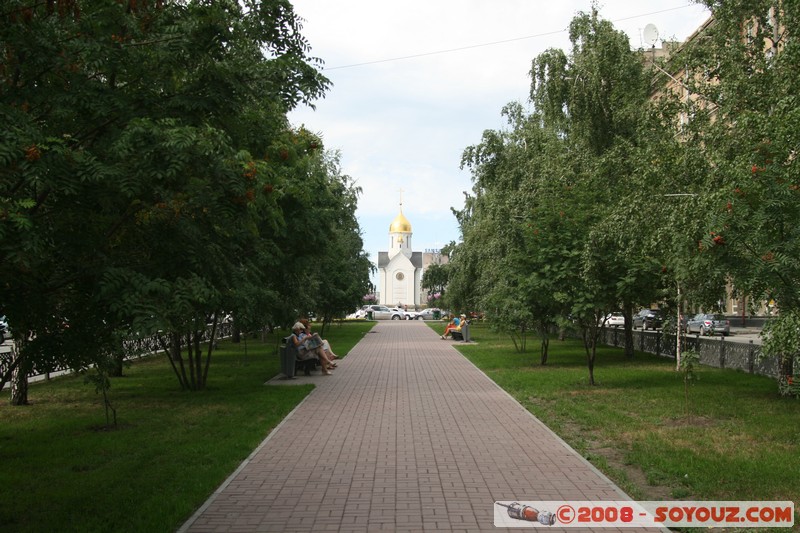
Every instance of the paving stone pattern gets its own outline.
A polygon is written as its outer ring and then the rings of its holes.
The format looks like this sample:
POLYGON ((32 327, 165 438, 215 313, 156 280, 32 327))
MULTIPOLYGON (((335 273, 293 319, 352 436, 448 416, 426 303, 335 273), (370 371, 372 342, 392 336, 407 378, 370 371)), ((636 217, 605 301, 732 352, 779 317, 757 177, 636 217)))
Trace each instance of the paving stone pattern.
POLYGON ((502 500, 628 500, 626 495, 468 361, 454 347, 421 321, 379 322, 328 377, 317 373, 296 381, 312 381, 318 386, 270 435, 181 529, 186 532, 361 531, 494 531, 494 502, 502 500))

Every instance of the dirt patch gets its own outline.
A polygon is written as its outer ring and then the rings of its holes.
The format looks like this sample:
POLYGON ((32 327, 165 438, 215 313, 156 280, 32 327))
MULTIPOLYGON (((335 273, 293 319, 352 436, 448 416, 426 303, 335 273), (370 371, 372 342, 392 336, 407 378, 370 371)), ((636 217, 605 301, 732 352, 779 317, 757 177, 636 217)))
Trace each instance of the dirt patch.
MULTIPOLYGON (((668 486, 650 484, 646 474, 639 465, 631 464, 626 458, 627 450, 625 446, 611 440, 596 432, 589 431, 573 421, 556 416, 550 419, 545 415, 543 419, 540 412, 535 414, 545 421, 562 438, 579 453, 593 464, 632 497, 637 500, 672 500, 672 487, 668 486)), ((532 410, 549 412, 557 401, 530 396, 526 399, 530 405, 539 408, 532 410)), ((712 425, 713 421, 699 417, 691 417, 699 425, 712 425)), ((667 421, 677 427, 685 424, 685 418, 667 421)), ((625 442, 625 435, 620 435, 618 441, 625 442)))
MULTIPOLYGON (((658 485, 649 484, 646 475, 638 465, 626 463, 623 453, 618 449, 606 446, 598 445, 589 449, 589 454, 603 457, 608 467, 611 471, 606 473, 613 479, 614 475, 614 471, 622 472, 627 482, 637 490, 639 494, 631 495, 637 499, 642 500, 671 500, 672 491, 670 487, 658 485)), ((626 487, 621 487, 624 491, 626 487)))
POLYGON ((588 460, 602 471, 623 490, 636 500, 672 500, 672 488, 668 486, 649 484, 646 473, 637 465, 629 462, 625 458, 626 450, 615 443, 604 439, 596 433, 588 432, 576 424, 566 421, 562 426, 562 437, 574 447, 588 460))

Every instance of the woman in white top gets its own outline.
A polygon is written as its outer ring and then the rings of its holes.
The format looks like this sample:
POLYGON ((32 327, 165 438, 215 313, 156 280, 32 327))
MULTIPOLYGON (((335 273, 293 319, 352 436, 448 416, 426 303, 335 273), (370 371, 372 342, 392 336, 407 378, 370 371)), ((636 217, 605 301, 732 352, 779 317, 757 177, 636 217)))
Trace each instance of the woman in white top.
POLYGON ((321 342, 317 337, 311 336, 306 334, 304 325, 298 321, 292 328, 293 333, 291 339, 298 352, 298 356, 301 360, 313 357, 317 358, 320 362, 323 374, 327 375, 331 375, 331 364, 326 354, 321 342))
POLYGON ((331 361, 331 365, 334 369, 338 366, 334 363, 332 362, 339 357, 332 351, 329 341, 320 337, 319 334, 315 334, 311 332, 311 323, 306 319, 304 318, 297 321, 304 325, 306 334, 317 337, 322 343, 323 348, 329 361, 331 361))

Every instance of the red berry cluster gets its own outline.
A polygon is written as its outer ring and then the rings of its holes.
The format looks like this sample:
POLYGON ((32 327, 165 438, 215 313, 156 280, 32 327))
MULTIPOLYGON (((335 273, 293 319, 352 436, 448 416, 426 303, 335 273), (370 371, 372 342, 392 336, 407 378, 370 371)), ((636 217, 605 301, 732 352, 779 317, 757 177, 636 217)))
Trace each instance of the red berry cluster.
POLYGON ((37 160, 41 158, 41 153, 38 147, 35 144, 25 149, 25 156, 27 160, 32 162, 37 160))

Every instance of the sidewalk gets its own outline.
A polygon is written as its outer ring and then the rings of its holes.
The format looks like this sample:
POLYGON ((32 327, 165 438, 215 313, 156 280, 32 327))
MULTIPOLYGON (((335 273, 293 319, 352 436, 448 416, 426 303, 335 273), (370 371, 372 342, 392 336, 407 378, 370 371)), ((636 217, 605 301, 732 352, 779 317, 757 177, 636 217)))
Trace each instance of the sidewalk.
POLYGON ((342 360, 332 376, 314 375, 290 382, 312 380, 318 387, 283 421, 180 530, 184 532, 373 531, 498 531, 493 527, 495 500, 621 500, 630 498, 509 396, 425 324, 417 321, 382 321, 342 360))

